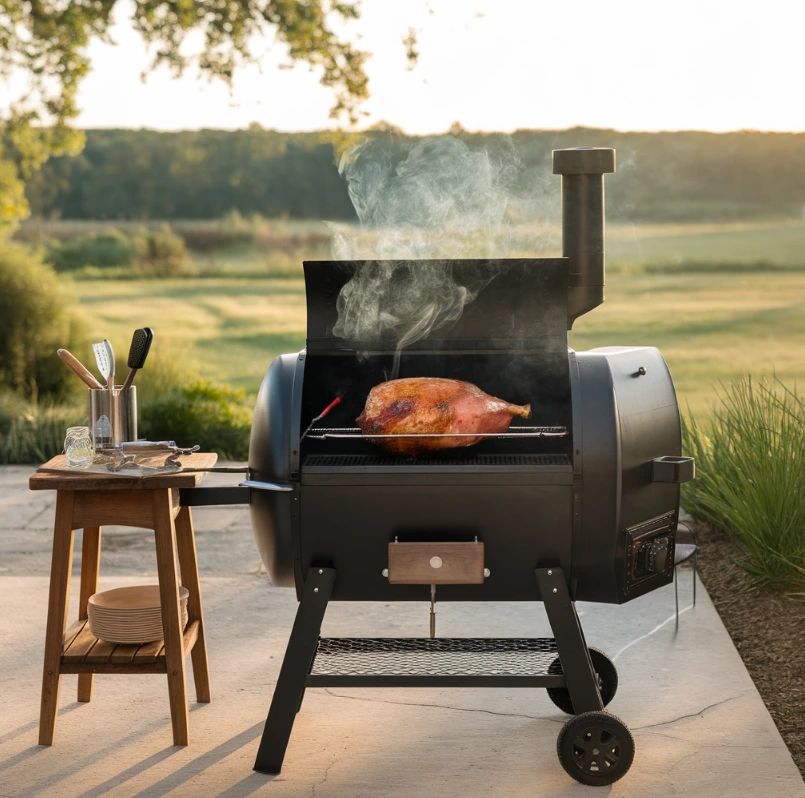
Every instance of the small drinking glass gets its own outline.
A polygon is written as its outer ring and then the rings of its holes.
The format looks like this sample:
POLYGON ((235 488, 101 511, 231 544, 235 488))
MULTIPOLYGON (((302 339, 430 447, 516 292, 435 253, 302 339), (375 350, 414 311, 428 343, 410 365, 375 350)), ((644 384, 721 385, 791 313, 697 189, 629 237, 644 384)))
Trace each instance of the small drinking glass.
POLYGON ((88 427, 71 427, 67 429, 64 447, 68 467, 84 468, 92 464, 94 457, 94 448, 88 427))

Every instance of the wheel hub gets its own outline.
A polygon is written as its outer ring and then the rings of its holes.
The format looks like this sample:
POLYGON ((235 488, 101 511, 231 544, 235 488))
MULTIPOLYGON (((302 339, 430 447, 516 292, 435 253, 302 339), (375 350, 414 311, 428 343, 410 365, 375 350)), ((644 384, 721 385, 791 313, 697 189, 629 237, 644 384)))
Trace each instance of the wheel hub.
POLYGON ((578 767, 589 774, 599 774, 607 772, 616 766, 620 757, 620 742, 616 735, 607 730, 596 727, 588 727, 581 730, 579 734, 574 738, 572 750, 573 760, 578 767))

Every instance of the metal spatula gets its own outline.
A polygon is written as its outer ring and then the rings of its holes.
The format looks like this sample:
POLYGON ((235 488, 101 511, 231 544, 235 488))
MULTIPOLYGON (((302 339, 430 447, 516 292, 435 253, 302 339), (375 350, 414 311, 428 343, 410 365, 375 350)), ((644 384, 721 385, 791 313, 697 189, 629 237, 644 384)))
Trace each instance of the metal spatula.
POLYGON ((97 366, 102 376, 104 384, 108 384, 108 379, 110 371, 110 366, 107 349, 104 342, 92 343, 92 347, 95 357, 97 366))
POLYGON ((107 384, 107 386, 111 391, 114 387, 115 361, 114 351, 111 344, 107 338, 103 342, 95 343, 92 346, 98 368, 107 384))
POLYGON ((114 350, 111 343, 108 339, 104 339, 104 343, 109 361, 109 373, 107 385, 110 391, 114 390, 115 384, 115 365, 116 367, 114 350))

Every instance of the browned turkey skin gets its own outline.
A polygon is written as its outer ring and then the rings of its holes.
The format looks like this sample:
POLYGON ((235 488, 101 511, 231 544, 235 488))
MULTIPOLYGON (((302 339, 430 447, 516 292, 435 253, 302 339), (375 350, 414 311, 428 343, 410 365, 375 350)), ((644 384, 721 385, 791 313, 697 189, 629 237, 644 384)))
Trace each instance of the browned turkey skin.
POLYGON ((457 433, 505 433, 513 417, 531 418, 531 405, 518 406, 488 395, 471 383, 451 379, 422 377, 392 380, 374 387, 369 393, 364 410, 356 421, 365 436, 392 434, 426 433, 445 437, 377 438, 372 441, 387 451, 394 454, 415 455, 477 444, 483 437, 448 437, 457 433))

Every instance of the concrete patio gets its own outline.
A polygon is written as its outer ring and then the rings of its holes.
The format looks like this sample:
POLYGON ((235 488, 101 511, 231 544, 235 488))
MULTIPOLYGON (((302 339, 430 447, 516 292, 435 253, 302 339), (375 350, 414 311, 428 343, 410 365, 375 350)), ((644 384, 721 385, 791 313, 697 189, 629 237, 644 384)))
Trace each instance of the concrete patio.
MULTIPOLYGON (((491 795, 497 797, 609 795, 620 797, 743 798, 754 793, 772 798, 805 798, 805 785, 701 583, 696 608, 690 608, 692 571, 681 571, 680 593, 684 610, 675 634, 671 586, 622 607, 578 604, 589 643, 609 652, 619 667, 620 689, 609 709, 630 725, 638 748, 631 772, 613 787, 593 789, 578 785, 564 773, 555 756, 556 735, 566 719, 540 690, 309 690, 294 730, 282 774, 273 779, 250 770, 296 607, 294 591, 274 589, 259 571, 259 564, 245 509, 217 508, 195 510, 213 692, 210 705, 191 704, 191 745, 185 749, 172 746, 165 676, 98 676, 92 704, 75 702, 76 676, 64 676, 55 746, 47 749, 36 744, 54 493, 27 491, 28 468, 0 468, 0 613, 0 689, 4 698, 0 722, 0 796, 241 796, 254 795, 356 798, 491 795)), ((547 620, 540 604, 443 604, 438 607, 439 636, 549 636, 547 620)), ((333 604, 325 620, 324 635, 426 636, 427 604, 333 604)), ((156 580, 152 532, 109 528, 102 544, 101 589, 156 580)))

